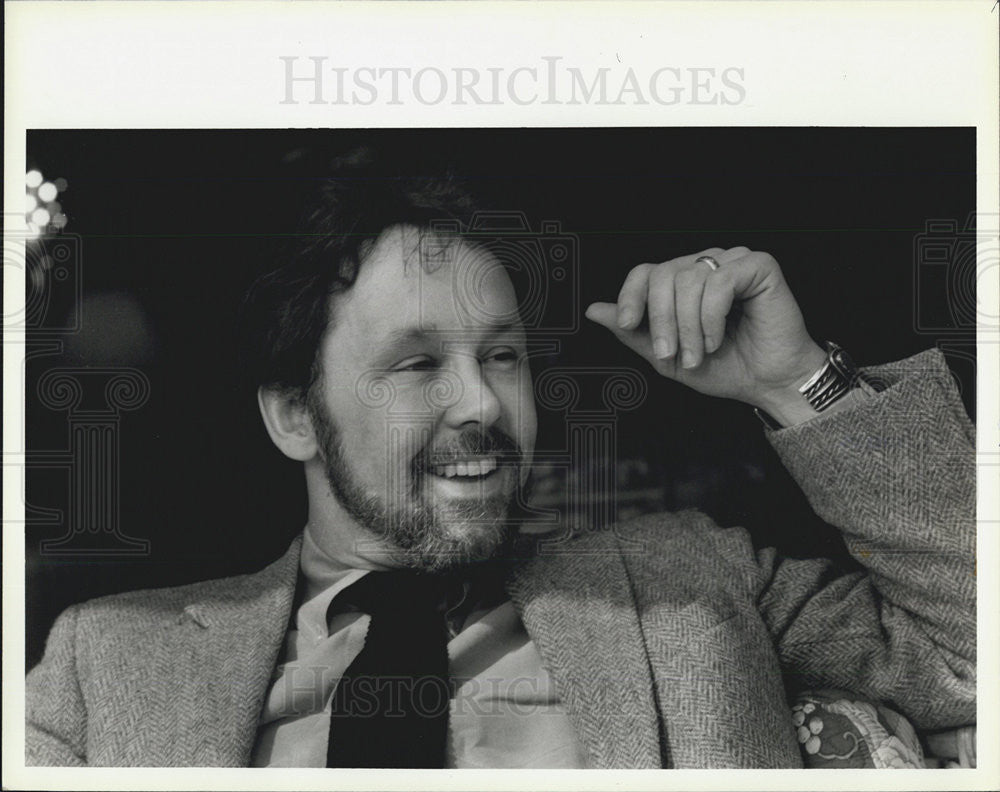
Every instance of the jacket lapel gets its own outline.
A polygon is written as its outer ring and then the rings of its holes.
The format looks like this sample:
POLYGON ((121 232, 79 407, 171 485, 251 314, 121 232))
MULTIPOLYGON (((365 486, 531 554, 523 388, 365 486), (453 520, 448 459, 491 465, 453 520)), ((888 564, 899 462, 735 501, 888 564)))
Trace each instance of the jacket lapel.
MULTIPOLYGON (((593 768, 661 768, 664 764, 653 682, 635 602, 615 535, 601 532, 572 542, 537 543, 533 560, 516 567, 507 588, 555 683, 593 768)), ((164 636, 153 671, 170 703, 162 709, 166 720, 155 728, 162 765, 246 766, 250 759, 263 703, 290 621, 298 576, 301 540, 299 536, 281 559, 256 574, 205 583, 197 587, 198 596, 185 603, 164 636)))
POLYGON ((651 673, 633 597, 615 535, 608 533, 592 534, 570 543, 563 541, 544 543, 537 541, 537 553, 531 561, 517 568, 508 587, 513 600, 555 683, 593 768, 662 768, 659 725, 651 673))
POLYGON ((160 670, 174 681, 164 680, 176 693, 177 700, 171 708, 173 723, 164 725, 175 738, 166 750, 177 754, 178 763, 206 766, 246 766, 249 762, 262 706, 288 628, 298 575, 301 537, 295 539, 283 557, 258 573, 208 583, 198 589, 199 598, 185 604, 166 640, 171 648, 166 653, 170 665, 160 670))
POLYGON ((637 604, 665 732, 665 752, 671 766, 681 768, 737 768, 802 766, 785 699, 783 681, 771 637, 757 609, 753 567, 743 559, 753 558, 749 537, 737 531, 718 531, 708 517, 690 512, 673 516, 655 515, 619 528, 628 541, 633 541, 644 551, 623 556, 637 604))

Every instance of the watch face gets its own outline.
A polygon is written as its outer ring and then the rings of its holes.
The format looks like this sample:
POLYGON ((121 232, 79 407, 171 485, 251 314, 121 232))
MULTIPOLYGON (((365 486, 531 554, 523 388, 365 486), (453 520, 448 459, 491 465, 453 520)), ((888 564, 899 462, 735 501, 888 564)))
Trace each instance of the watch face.
POLYGON ((844 375, 849 378, 856 374, 856 367, 851 357, 843 348, 831 344, 830 355, 831 363, 844 375))

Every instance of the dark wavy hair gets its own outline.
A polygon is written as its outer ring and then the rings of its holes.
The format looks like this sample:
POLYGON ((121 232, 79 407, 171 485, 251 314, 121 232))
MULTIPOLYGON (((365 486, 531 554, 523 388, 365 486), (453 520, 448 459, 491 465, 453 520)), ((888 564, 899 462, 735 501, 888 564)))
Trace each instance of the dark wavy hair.
POLYGON ((244 300, 240 320, 240 368, 247 385, 273 387, 303 401, 320 374, 318 351, 323 335, 332 320, 330 296, 350 290, 370 249, 385 229, 406 224, 424 230, 443 221, 460 233, 467 232, 475 208, 470 193, 454 174, 434 178, 393 175, 378 170, 371 155, 366 152, 339 167, 337 174, 323 181, 310 200, 298 230, 276 268, 254 281, 244 300))

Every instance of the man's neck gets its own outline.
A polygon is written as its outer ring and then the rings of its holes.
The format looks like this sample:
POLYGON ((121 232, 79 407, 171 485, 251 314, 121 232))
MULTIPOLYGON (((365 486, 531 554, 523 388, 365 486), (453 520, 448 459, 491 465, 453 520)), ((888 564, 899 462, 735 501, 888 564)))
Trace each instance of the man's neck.
POLYGON ((385 545, 370 533, 359 528, 348 518, 335 525, 329 520, 319 520, 311 517, 305 528, 306 541, 330 564, 348 569, 386 570, 398 567, 398 564, 393 564, 385 545))

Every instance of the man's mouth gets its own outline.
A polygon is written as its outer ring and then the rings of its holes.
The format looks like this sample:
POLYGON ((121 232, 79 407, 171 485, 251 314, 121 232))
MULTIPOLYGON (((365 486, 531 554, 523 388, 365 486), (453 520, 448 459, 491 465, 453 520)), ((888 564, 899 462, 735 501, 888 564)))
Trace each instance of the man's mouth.
POLYGON ((499 466, 498 459, 492 456, 486 457, 470 457, 453 461, 446 464, 430 464, 427 469, 431 474, 442 478, 474 480, 486 478, 495 472, 499 466))
POLYGON ((415 482, 424 476, 440 496, 463 498, 492 496, 506 490, 517 478, 517 473, 523 460, 520 450, 515 442, 509 435, 495 428, 484 433, 466 431, 460 436, 435 447, 429 446, 413 460, 412 470, 415 482))

